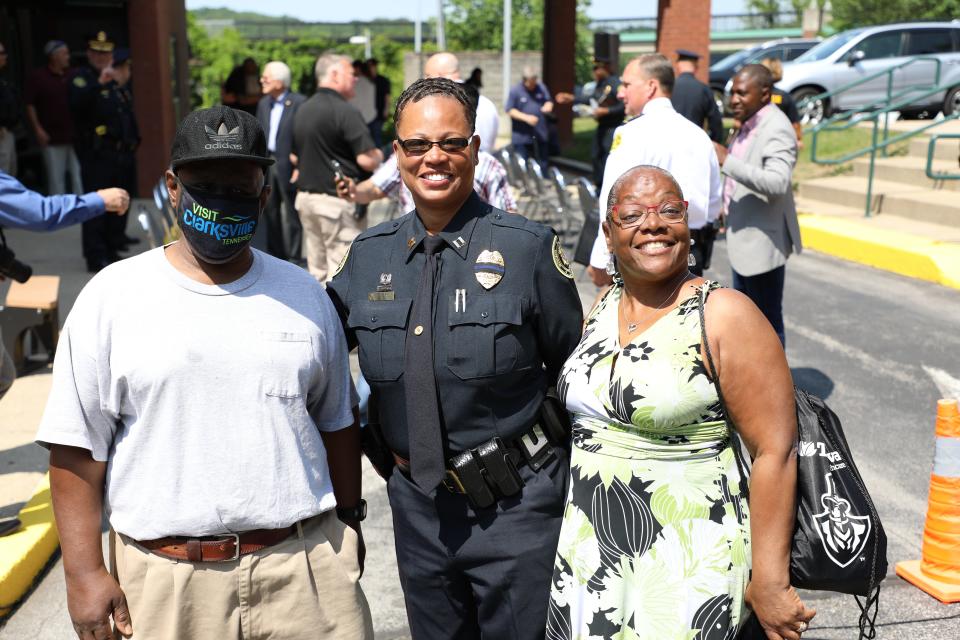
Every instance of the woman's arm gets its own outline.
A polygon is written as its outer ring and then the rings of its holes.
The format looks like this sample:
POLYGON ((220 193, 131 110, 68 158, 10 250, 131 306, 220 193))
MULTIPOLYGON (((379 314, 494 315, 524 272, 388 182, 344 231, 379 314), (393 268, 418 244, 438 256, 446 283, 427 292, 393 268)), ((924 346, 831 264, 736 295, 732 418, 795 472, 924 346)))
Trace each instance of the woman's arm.
POLYGON ((706 310, 707 335, 729 416, 753 457, 750 491, 752 574, 745 598, 770 638, 796 640, 800 621, 808 622, 816 612, 805 607, 789 584, 789 556, 795 520, 797 471, 796 456, 797 422, 792 380, 780 341, 764 316, 746 296, 731 290, 720 290, 711 294, 706 310))

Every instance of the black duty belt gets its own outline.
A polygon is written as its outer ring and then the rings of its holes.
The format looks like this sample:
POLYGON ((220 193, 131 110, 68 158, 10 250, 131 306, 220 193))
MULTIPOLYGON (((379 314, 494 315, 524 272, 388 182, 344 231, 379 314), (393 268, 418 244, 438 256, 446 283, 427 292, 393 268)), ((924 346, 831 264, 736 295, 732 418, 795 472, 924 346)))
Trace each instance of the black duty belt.
MULTIPOLYGON (((443 486, 452 493, 465 495, 474 508, 485 508, 490 506, 500 499, 518 494, 524 485, 517 469, 526 463, 533 471, 538 471, 556 455, 554 448, 539 424, 535 424, 527 432, 516 438, 505 441, 496 437, 451 457, 447 462, 443 486)), ((393 456, 399 470, 409 477, 410 461, 394 452, 393 456)))

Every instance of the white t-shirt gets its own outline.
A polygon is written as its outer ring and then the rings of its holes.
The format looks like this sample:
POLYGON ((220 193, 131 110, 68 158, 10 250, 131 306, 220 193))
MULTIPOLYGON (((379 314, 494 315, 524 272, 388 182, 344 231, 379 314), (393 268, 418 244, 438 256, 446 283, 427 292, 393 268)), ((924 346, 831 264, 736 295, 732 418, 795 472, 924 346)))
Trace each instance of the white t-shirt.
POLYGON ((341 324, 326 291, 306 271, 255 250, 252 267, 242 278, 225 285, 202 285, 176 270, 159 248, 104 268, 80 293, 61 333, 54 365, 52 387, 36 441, 43 446, 58 444, 88 449, 95 460, 108 462, 104 506, 112 528, 140 541, 172 535, 198 536, 286 526, 336 506, 320 431, 334 431, 350 426, 355 398, 341 324))
POLYGON ((496 106, 490 99, 480 94, 476 114, 475 133, 480 136, 480 150, 490 153, 494 152, 499 126, 499 117, 496 106))
POLYGON ((718 218, 722 205, 722 179, 714 145, 705 131, 676 112, 668 98, 656 98, 645 104, 642 115, 617 128, 605 166, 599 203, 601 227, 592 251, 590 264, 602 270, 607 264, 609 257, 602 228, 602 221, 606 218, 607 202, 613 183, 628 170, 639 165, 653 165, 669 171, 677 181, 688 204, 688 224, 691 229, 699 229, 718 218))
POLYGON ((360 112, 363 122, 368 124, 374 120, 377 116, 376 107, 376 89, 374 84, 371 80, 364 76, 358 76, 356 84, 354 88, 354 97, 347 101, 360 112))

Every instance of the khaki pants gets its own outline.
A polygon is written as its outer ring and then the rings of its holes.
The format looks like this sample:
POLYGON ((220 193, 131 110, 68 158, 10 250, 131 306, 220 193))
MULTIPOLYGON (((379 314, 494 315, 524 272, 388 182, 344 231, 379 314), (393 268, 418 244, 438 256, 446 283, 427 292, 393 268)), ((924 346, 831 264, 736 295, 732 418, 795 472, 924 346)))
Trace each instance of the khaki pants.
POLYGON ((355 204, 330 195, 304 192, 298 192, 295 201, 295 207, 299 215, 303 229, 305 251, 309 271, 319 282, 324 283, 331 277, 346 254, 354 238, 366 229, 366 218, 358 221, 354 216, 355 204))
POLYGON ((111 532, 111 569, 126 595, 136 640, 250 640, 281 638, 286 640, 347 639, 373 639, 373 629, 368 605, 359 583, 356 533, 337 519, 332 510, 298 524, 296 533, 283 542, 263 550, 242 556, 238 561, 193 563, 171 560, 149 552, 124 535, 111 532))

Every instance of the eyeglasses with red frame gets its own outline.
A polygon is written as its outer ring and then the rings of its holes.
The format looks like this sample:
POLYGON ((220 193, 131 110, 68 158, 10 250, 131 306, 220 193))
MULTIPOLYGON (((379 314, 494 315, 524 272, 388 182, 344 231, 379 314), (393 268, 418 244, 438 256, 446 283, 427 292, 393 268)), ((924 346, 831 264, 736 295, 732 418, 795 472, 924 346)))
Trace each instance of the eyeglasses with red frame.
POLYGON ((677 201, 665 201, 655 205, 645 205, 638 203, 615 204, 612 210, 611 221, 623 228, 630 228, 641 225, 650 213, 655 212, 661 220, 669 224, 676 224, 685 220, 688 206, 688 201, 675 200, 677 201))

